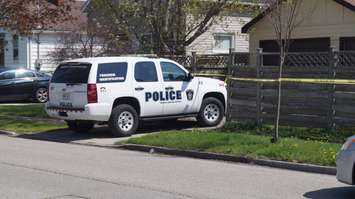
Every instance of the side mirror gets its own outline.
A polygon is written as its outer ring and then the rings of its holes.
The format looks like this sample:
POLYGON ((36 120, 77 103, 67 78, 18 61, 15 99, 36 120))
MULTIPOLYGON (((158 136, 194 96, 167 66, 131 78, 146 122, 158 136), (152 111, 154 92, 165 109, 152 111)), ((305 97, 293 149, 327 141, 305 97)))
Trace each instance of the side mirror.
POLYGON ((192 73, 188 73, 187 80, 187 81, 191 81, 194 77, 192 73))

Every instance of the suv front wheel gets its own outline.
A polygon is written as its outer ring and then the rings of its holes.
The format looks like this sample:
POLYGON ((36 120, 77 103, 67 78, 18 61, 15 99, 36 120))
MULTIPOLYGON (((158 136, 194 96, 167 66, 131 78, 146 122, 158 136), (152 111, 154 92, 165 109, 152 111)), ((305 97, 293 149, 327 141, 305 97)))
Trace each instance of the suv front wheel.
POLYGON ((131 106, 126 104, 122 104, 114 108, 112 111, 111 117, 109 123, 110 130, 113 135, 118 136, 129 136, 135 133, 138 127, 139 123, 138 115, 136 109, 131 106))
POLYGON ((202 103, 201 108, 198 115, 197 119, 200 125, 203 126, 215 126, 219 124, 222 120, 224 116, 225 110, 223 105, 221 101, 216 98, 212 97, 207 97, 209 98, 204 99, 202 103))

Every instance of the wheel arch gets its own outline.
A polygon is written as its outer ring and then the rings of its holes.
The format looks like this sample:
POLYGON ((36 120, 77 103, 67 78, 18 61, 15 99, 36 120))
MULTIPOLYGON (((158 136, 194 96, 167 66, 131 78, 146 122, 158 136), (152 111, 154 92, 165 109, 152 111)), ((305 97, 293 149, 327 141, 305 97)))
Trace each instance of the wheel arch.
POLYGON ((226 100, 224 95, 222 94, 224 93, 218 92, 209 92, 205 94, 204 93, 203 100, 209 97, 212 97, 217 99, 220 100, 224 107, 225 110, 226 108, 226 100))
POLYGON ((138 99, 137 99, 133 97, 121 97, 116 99, 115 99, 113 103, 112 109, 113 109, 119 105, 123 104, 127 104, 132 106, 137 112, 138 116, 140 116, 141 110, 141 109, 138 99))

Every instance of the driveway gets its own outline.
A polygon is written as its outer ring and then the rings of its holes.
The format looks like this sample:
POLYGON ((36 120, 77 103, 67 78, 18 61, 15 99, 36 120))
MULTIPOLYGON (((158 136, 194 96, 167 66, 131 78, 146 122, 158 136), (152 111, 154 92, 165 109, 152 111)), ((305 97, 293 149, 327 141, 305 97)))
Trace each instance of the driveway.
POLYGON ((165 156, 114 149, 83 146, 34 140, 13 138, 5 136, 0 136, 0 198, 36 199, 47 198, 91 198, 148 199, 152 198, 157 199, 183 198, 206 199, 295 199, 303 198, 320 199, 355 198, 355 188, 347 186, 337 182, 334 176, 314 174, 241 164, 234 164, 218 161, 210 161, 178 157, 165 156))

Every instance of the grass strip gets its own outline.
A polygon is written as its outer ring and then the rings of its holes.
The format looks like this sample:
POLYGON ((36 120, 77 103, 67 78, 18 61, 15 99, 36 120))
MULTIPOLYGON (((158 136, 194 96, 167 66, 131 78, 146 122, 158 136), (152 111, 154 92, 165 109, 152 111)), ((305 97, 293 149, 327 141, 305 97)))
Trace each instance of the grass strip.
MULTIPOLYGON (((282 138, 285 137, 298 138, 306 140, 312 140, 326 142, 339 143, 341 144, 345 142, 347 138, 355 134, 355 129, 353 128, 332 129, 320 128, 291 127, 284 126, 280 126, 279 133, 282 138)), ((245 123, 231 122, 226 124, 223 128, 223 132, 244 133, 249 134, 269 136, 272 136, 274 132, 274 128, 273 125, 263 125, 259 127, 252 123, 245 123)))
POLYGON ((48 116, 45 111, 44 106, 43 104, 36 104, 32 105, 21 105, 17 106, 11 105, 12 106, 5 105, 1 105, 0 108, 0 116, 4 116, 19 117, 29 117, 44 118, 48 118, 48 116))
POLYGON ((279 144, 271 144, 270 141, 271 137, 269 136, 232 133, 224 132, 220 130, 202 131, 172 131, 149 135, 137 138, 132 138, 124 142, 125 143, 166 147, 187 150, 194 150, 199 151, 220 153, 224 154, 244 156, 256 158, 268 159, 293 162, 314 164, 328 166, 334 166, 335 164, 336 155, 342 144, 331 143, 327 143, 319 141, 309 140, 304 140, 296 138, 283 138, 279 144))
POLYGON ((43 132, 49 131, 62 128, 66 128, 68 127, 64 124, 59 124, 51 123, 40 121, 35 121, 19 120, 12 118, 0 117, 0 130, 15 132, 19 134, 27 134, 43 132))

